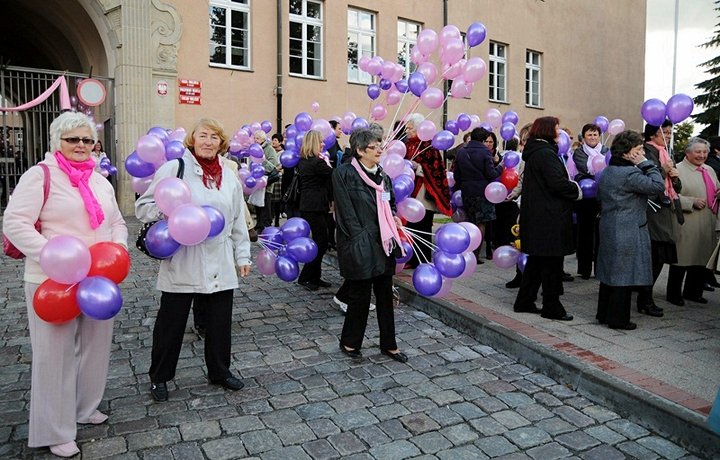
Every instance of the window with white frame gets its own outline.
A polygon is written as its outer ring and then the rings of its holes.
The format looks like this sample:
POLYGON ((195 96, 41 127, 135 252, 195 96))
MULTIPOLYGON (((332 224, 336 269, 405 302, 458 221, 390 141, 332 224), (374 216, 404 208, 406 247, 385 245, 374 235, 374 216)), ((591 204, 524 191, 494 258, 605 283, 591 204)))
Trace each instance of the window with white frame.
POLYGON ((289 74, 294 75, 315 78, 322 78, 323 44, 323 5, 321 1, 309 0, 289 0, 289 74))
POLYGON ((526 95, 526 105, 532 107, 541 107, 542 102, 541 95, 541 53, 529 50, 526 50, 526 67, 525 71, 526 75, 525 91, 526 95))
POLYGON ((209 5, 209 65, 246 69, 250 67, 250 32, 249 17, 250 9, 249 0, 210 0, 209 5))
POLYGON ((404 66, 406 75, 414 71, 416 67, 414 63, 411 62, 410 57, 411 48, 416 44, 418 35, 421 29, 421 25, 415 22, 399 19, 397 23, 398 45, 397 51, 398 49, 397 63, 404 66))
POLYGON ((495 42, 489 42, 489 99, 492 101, 503 102, 507 102, 507 95, 506 91, 507 83, 507 45, 495 42))
POLYGON ((350 8, 348 11, 348 81, 351 82, 368 84, 372 82, 372 76, 366 72, 360 70, 358 66, 359 60, 363 57, 373 57, 375 54, 376 34, 375 21, 375 14, 370 12, 350 8))

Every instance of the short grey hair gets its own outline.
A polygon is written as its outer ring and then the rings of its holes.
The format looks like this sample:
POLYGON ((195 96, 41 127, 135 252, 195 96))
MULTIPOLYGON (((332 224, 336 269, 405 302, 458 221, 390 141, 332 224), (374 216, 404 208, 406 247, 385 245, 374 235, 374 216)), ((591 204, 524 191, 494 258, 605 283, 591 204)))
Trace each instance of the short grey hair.
POLYGON ((417 128, 418 124, 424 121, 425 117, 419 113, 413 113, 407 116, 406 124, 410 122, 412 122, 414 127, 417 128))
POLYGON ((54 119, 50 126, 50 151, 55 152, 60 150, 61 142, 61 137, 65 134, 79 128, 88 127, 91 131, 93 139, 97 142, 98 138, 96 124, 86 115, 79 112, 64 112, 54 119))
POLYGON ((686 154, 692 150, 694 144, 700 144, 704 145, 708 152, 709 154, 711 150, 711 148, 710 143, 706 140, 699 137, 694 137, 690 138, 686 147, 685 152, 686 154))
POLYGON ((253 137, 257 136, 264 141, 267 140, 267 134, 262 130, 255 130, 257 131, 253 132, 253 137))
POLYGON ((368 130, 375 134, 381 141, 384 136, 384 129, 380 124, 373 122, 369 124, 368 130))

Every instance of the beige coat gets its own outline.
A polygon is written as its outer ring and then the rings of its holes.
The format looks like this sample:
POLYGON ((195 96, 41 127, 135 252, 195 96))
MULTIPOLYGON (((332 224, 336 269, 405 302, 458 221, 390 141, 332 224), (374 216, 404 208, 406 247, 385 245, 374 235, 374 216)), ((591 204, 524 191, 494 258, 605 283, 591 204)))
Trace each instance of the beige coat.
MULTIPOLYGON (((680 199, 685 218, 684 224, 680 225, 675 221, 674 223, 678 261, 677 266, 705 266, 710 258, 717 241, 715 234, 717 218, 710 210, 710 204, 701 210, 693 208, 693 201, 698 198, 706 199, 706 189, 701 173, 686 159, 676 165, 683 185, 682 192, 680 199)), ((716 187, 720 188, 720 184, 713 169, 703 164, 703 166, 715 183, 716 187)))

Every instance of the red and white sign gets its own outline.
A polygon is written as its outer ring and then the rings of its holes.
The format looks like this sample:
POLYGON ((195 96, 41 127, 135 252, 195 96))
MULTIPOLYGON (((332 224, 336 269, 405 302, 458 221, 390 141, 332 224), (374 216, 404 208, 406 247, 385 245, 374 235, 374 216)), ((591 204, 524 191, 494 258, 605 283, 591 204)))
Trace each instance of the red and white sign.
POLYGON ((89 78, 90 79, 85 79, 80 82, 77 87, 77 96, 80 101, 87 106, 91 107, 94 106, 98 106, 104 102, 107 93, 103 84, 99 81, 95 79, 89 78))
POLYGON ((158 81, 156 86, 157 94, 160 96, 166 96, 168 92, 168 82, 163 80, 159 80, 161 81, 158 81))
POLYGON ((201 94, 202 82, 197 80, 182 79, 178 79, 178 84, 179 104, 201 105, 201 94))

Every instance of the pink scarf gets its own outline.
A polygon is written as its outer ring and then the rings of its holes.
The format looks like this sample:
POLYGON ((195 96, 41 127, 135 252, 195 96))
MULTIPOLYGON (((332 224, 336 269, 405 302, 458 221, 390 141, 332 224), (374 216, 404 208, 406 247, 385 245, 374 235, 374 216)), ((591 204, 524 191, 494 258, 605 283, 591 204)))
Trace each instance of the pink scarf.
POLYGON ((77 187, 89 217, 90 225, 93 230, 99 227, 105 217, 101 207, 89 186, 89 179, 93 172, 95 167, 95 163, 92 158, 82 162, 68 161, 58 150, 54 154, 60 169, 67 174, 72 186, 77 187))
POLYGON ((390 205, 389 200, 383 200, 383 191, 384 193, 383 182, 378 184, 369 178, 364 169, 361 167, 356 158, 352 158, 351 163, 363 181, 369 186, 375 190, 381 239, 385 254, 389 256, 393 248, 393 239, 400 248, 404 256, 404 251, 390 205))
POLYGON ((717 214, 718 210, 718 203, 716 197, 717 188, 714 183, 707 170, 701 166, 700 166, 695 169, 702 174, 705 186, 706 192, 707 205, 711 210, 713 214, 717 214))
MULTIPOLYGON (((651 141, 647 142, 655 147, 659 153, 659 160, 661 166, 669 163, 672 167, 674 162, 672 162, 665 146, 657 144, 651 141)), ((672 185, 672 180, 670 176, 666 174, 665 183, 665 195, 671 199, 674 200, 678 199, 678 196, 674 189, 672 185)))

